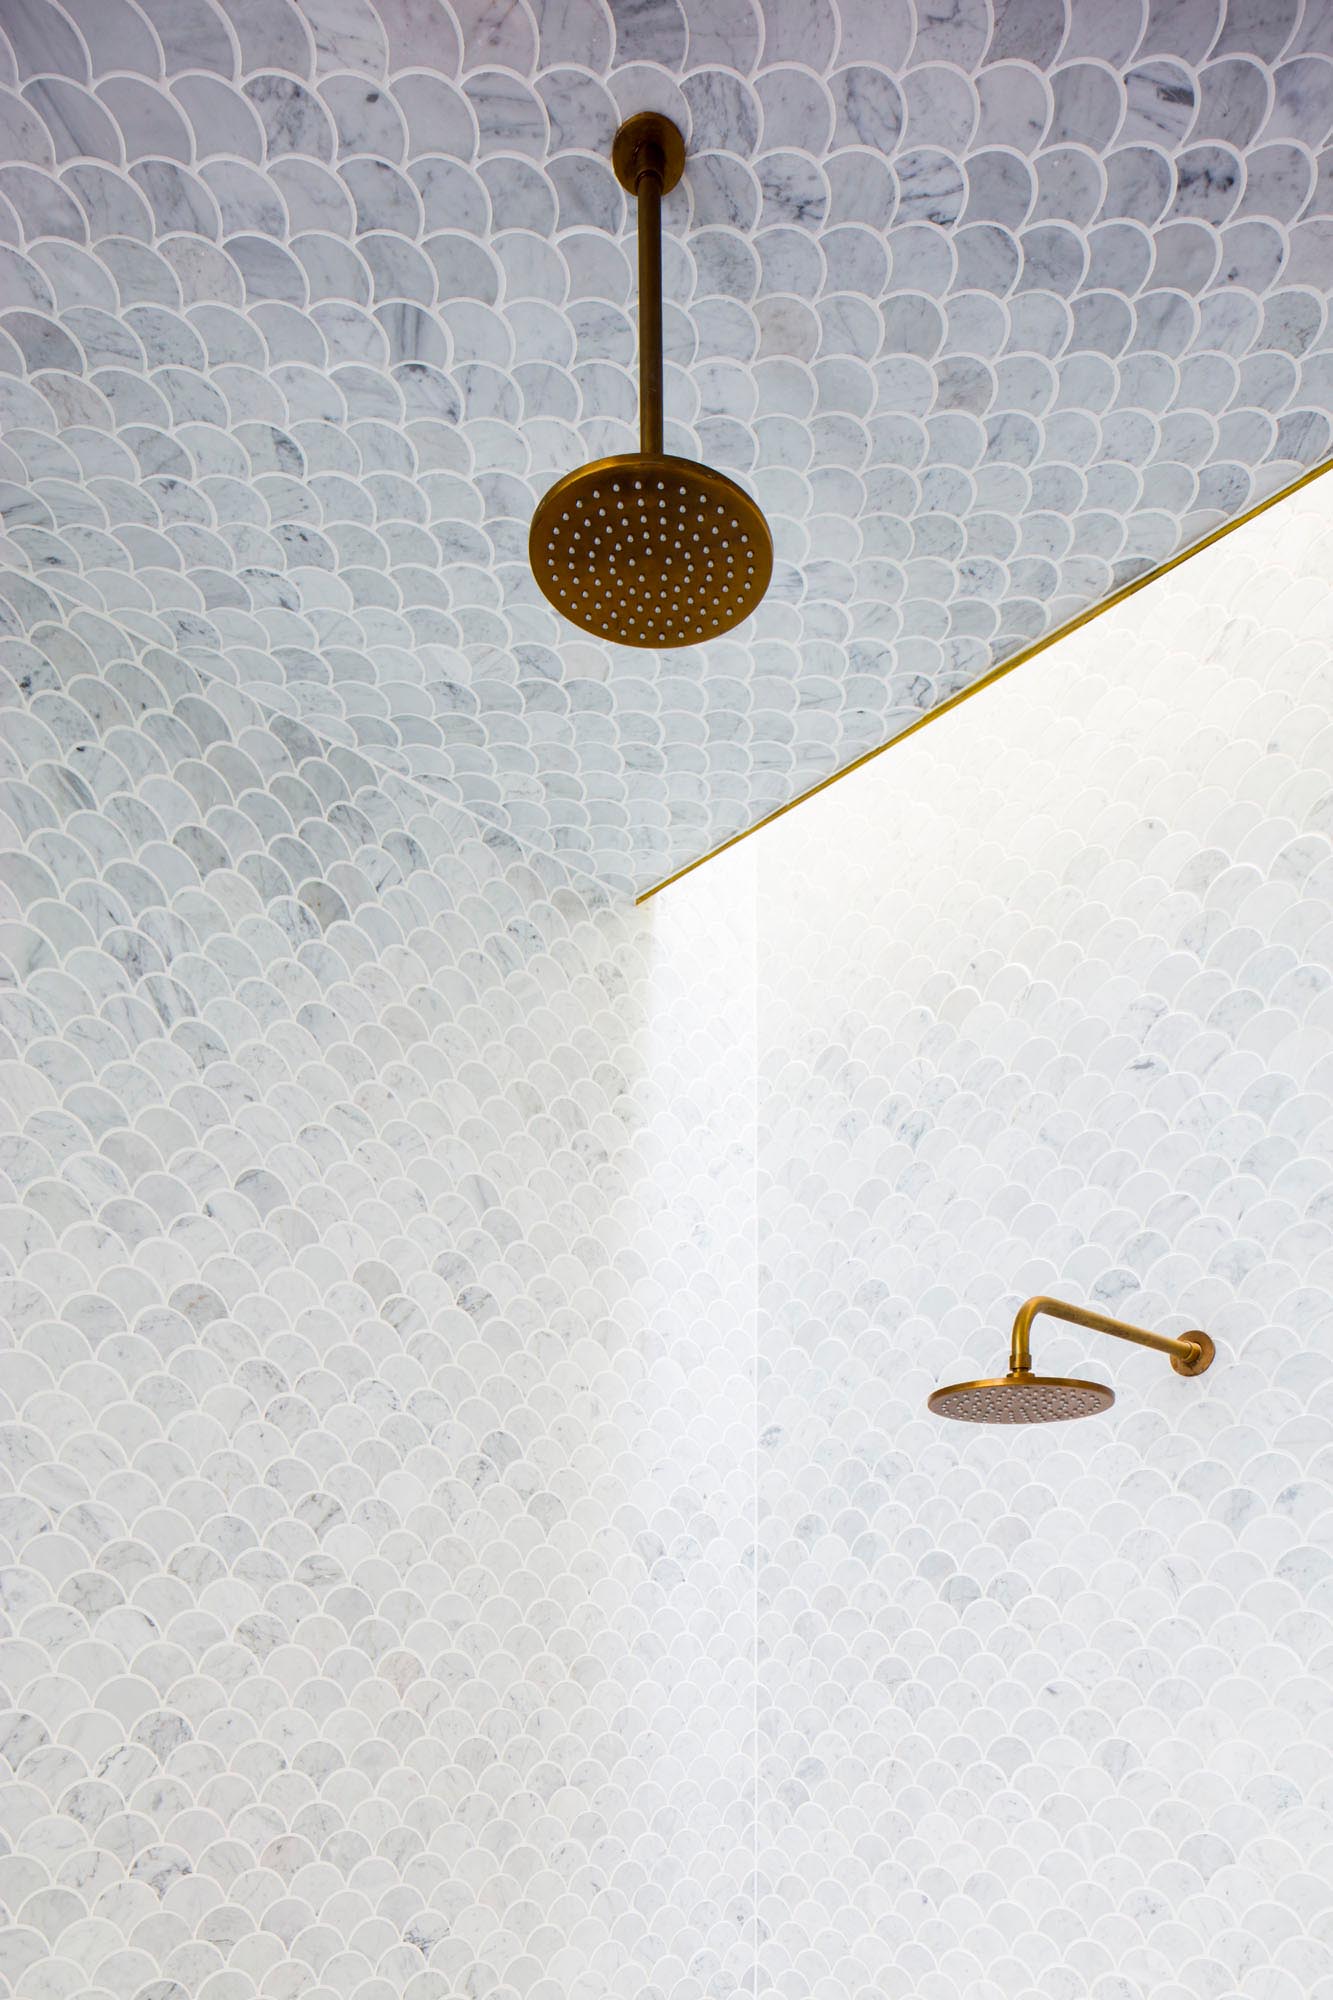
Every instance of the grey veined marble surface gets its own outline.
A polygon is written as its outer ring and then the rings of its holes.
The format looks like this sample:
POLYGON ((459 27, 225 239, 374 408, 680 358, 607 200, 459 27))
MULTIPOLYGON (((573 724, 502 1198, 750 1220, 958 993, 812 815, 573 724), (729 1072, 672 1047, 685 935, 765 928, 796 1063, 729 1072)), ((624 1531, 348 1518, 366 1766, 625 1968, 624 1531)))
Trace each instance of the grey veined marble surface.
POLYGON ((84 620, 100 615, 281 714, 617 889, 644 888, 872 747, 1020 647, 1319 462, 1331 448, 1333 9, 1326 0, 800 0, 566 0, 447 5, 431 0, 3 0, 0 16, 0 375, 6 627, 62 671, 84 620), (705 458, 750 486, 771 518, 779 557, 769 600, 733 638, 674 656, 614 650, 563 627, 536 591, 525 558, 533 502, 560 472, 635 442, 632 228, 606 156, 617 122, 645 105, 667 110, 690 137, 687 180, 666 207, 667 449, 705 458))

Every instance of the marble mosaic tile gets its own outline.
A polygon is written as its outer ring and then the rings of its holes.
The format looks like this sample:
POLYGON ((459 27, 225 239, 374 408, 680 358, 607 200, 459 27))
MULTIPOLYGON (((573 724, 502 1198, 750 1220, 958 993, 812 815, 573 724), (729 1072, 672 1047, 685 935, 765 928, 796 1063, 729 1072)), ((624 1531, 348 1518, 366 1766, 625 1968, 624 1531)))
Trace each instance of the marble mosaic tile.
POLYGON ((0 1683, 0 1981, 21 2000, 808 2000, 1328 2000, 1333 1015, 1328 481, 636 917, 622 899, 884 737, 1010 650, 1327 452, 1331 16, 1312 0, 1089 0, 447 5, 425 0, 5 0, 0 7, 0 597, 0 1683), (780 531, 780 586, 741 642, 674 659, 612 653, 556 629, 523 564, 527 511, 556 473, 633 435, 630 235, 604 152, 618 118, 650 101, 675 112, 695 152, 668 229, 671 440, 747 480, 780 531), (1012 1305, 1042 1287, 1218 1339, 1223 1359, 1201 1384, 1052 1326, 1041 1357, 1115 1379, 1116 1410, 1071 1434, 955 1434, 922 1414, 934 1382, 997 1362, 1012 1305))
POLYGON ((1333 480, 1320 481, 760 836, 761 1397, 759 1994, 865 2000, 1329 2000, 1333 1803, 1333 730, 1333 480), (1032 1335, 1038 1367, 1112 1382, 1119 1400, 1105 1417, 1022 1430, 949 1425, 926 1415, 933 1386, 1002 1371, 1013 1310, 1037 1292, 1066 1297, 1165 1332, 1211 1331, 1220 1356, 1206 1377, 1181 1381, 1158 1357, 1039 1319, 1032 1335))
POLYGON ((652 925, 585 880, 265 707, 91 609, 0 651, 0 1985, 18 2000, 551 2000, 705 1995, 743 1930, 752 1862, 752 1628, 737 1617, 753 1579, 753 937, 695 899, 652 925))
POLYGON ((564 0, 7 0, 0 12, 0 485, 14 631, 85 608, 156 631, 200 672, 615 887, 646 887, 897 731, 1014 650, 1280 486, 1330 451, 1333 27, 1325 0, 564 0), (684 190, 667 204, 667 440, 748 483, 772 520, 779 561, 769 600, 736 638, 676 656, 612 650, 561 625, 534 588, 524 555, 531 507, 558 474, 634 440, 632 234, 606 154, 617 121, 650 103, 676 117, 692 146, 684 190))

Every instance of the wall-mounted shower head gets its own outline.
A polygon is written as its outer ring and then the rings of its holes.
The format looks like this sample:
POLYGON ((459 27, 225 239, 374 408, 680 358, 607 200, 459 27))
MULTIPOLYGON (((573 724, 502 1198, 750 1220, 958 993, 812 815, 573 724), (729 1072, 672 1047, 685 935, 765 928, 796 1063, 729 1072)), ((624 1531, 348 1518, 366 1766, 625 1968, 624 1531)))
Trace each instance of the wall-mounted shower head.
POLYGON ((629 119, 614 136, 612 158, 617 178, 637 200, 640 346, 640 451, 595 461, 565 476, 545 494, 533 517, 529 542, 530 563, 539 588, 559 613, 600 638, 635 647, 673 649, 720 637, 759 605, 771 578, 773 554, 770 530, 756 503, 728 476, 690 460, 664 454, 660 200, 679 182, 686 154, 679 128, 661 113, 644 112, 629 119))
POLYGON ((1215 1347, 1208 1335, 1197 1330, 1178 1340, 1152 1333, 1112 1318, 1044 1297, 1027 1300, 1015 1318, 1008 1375, 948 1385, 933 1392, 927 1406, 935 1414, 959 1421, 986 1424, 1034 1424, 1100 1414, 1116 1401, 1112 1389, 1094 1381, 1039 1376, 1032 1373, 1029 1336, 1032 1320, 1041 1313, 1168 1354, 1176 1373, 1192 1376, 1203 1373, 1214 1359, 1215 1347))
POLYGON ((1029 1372, 949 1385, 932 1393, 927 1406, 935 1414, 960 1421, 983 1424, 1033 1424, 1100 1414, 1116 1401, 1113 1390, 1095 1381, 1037 1376, 1029 1372))

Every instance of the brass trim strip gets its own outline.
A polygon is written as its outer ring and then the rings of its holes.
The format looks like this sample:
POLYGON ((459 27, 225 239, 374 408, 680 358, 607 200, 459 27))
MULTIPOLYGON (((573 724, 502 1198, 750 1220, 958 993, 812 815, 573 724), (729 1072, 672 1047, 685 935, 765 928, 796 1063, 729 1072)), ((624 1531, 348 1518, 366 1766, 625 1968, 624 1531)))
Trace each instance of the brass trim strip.
POLYGON ((995 666, 970 685, 928 711, 897 734, 859 757, 635 897, 636 908, 861 768, 1054 645, 1153 584, 1195 556, 1333 470, 1333 458, 1318 465, 1161 564, 1137 578, 995 666))

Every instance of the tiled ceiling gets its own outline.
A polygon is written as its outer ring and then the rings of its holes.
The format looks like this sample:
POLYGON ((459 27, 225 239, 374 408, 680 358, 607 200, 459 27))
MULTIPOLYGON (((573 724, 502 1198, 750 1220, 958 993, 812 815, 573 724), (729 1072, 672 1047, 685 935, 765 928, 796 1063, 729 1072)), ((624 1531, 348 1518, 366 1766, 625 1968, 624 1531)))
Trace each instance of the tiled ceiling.
POLYGON ((878 744, 1030 641, 1326 457, 1333 409, 1333 153, 1333 4, 1308 0, 548 0, 0 0, 6 42, 0 192, 0 381, 9 627, 56 678, 82 674, 115 628, 178 653, 265 703, 621 887, 645 888, 878 744), (670 112, 691 142, 685 185, 666 202, 667 449, 722 467, 757 495, 776 533, 776 579, 761 611, 726 641, 669 655, 608 648, 559 623, 525 563, 531 507, 559 473, 637 441, 632 220, 606 157, 619 119, 646 106, 670 112))

